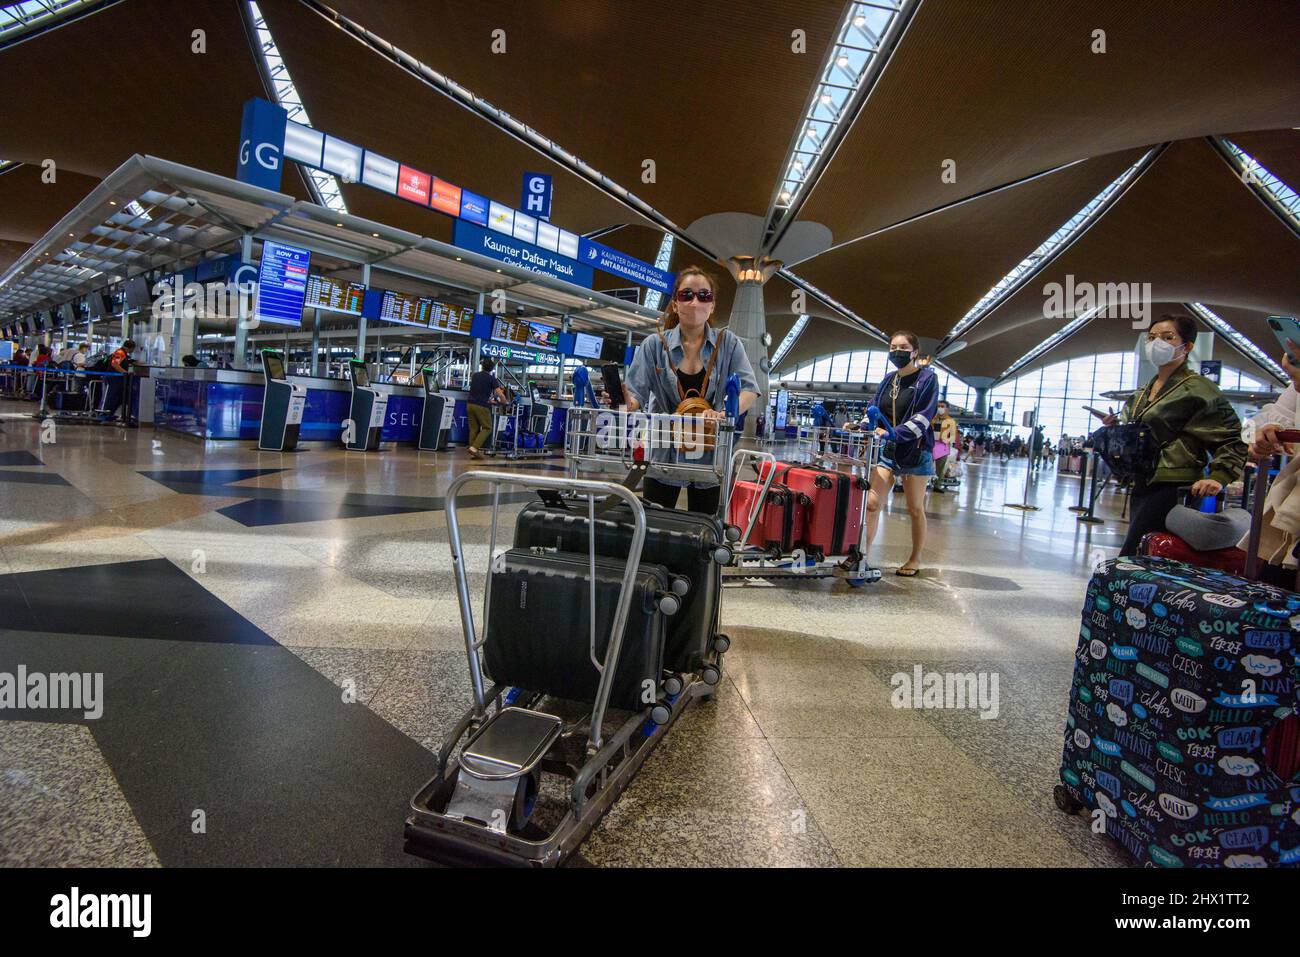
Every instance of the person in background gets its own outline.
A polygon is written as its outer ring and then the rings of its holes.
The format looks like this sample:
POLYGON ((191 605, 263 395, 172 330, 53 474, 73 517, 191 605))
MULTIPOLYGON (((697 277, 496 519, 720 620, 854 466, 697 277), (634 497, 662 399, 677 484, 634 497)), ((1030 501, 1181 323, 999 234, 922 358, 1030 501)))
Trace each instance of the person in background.
POLYGON ((1029 455, 1031 459, 1031 470, 1037 472, 1042 462, 1045 444, 1045 435, 1042 425, 1034 426, 1032 434, 1032 438, 1029 449, 1029 455))
POLYGON ((136 348, 135 340, 127 339, 110 355, 107 371, 116 374, 107 377, 103 403, 100 410, 103 419, 108 420, 114 418, 120 409, 123 409, 123 422, 129 418, 129 412, 124 409, 129 399, 126 377, 130 374, 130 368, 133 362, 131 356, 136 348))
POLYGON ((487 439, 491 436, 492 426, 492 418, 491 407, 492 403, 505 404, 507 400, 504 389, 500 381, 493 373, 495 362, 491 357, 485 357, 481 360, 480 369, 471 378, 467 408, 470 430, 470 438, 467 450, 470 457, 476 459, 480 457, 480 450, 487 439))
MULTIPOLYGON (((1276 402, 1264 405, 1246 425, 1242 434, 1251 440, 1249 455, 1262 467, 1278 454, 1290 457, 1274 480, 1265 499, 1257 554, 1265 563, 1261 569, 1261 580, 1289 590, 1294 589, 1296 580, 1294 551, 1300 542, 1300 485, 1296 482, 1300 471, 1300 455, 1296 455, 1297 446, 1284 444, 1278 438, 1278 432, 1297 429, 1300 378, 1300 352, 1300 343, 1289 340, 1280 362, 1291 381, 1276 402)), ((1249 534, 1237 546, 1243 549, 1249 548, 1249 534)))
POLYGON ((72 354, 71 361, 75 370, 79 371, 84 371, 89 355, 89 344, 83 341, 72 354))
MULTIPOLYGON (((812 422, 813 427, 819 429, 830 429, 834 427, 836 406, 834 400, 826 399, 814 405, 811 410, 812 422)), ((820 434, 818 438, 819 453, 825 454, 827 445, 827 439, 825 434, 820 434)))
POLYGON ((28 377, 26 392, 30 398, 38 397, 43 388, 45 371, 53 367, 53 357, 49 346, 41 342, 37 347, 37 355, 31 363, 32 372, 28 377))
POLYGON ((912 548, 908 559, 894 573, 902 577, 916 577, 927 532, 923 498, 929 479, 934 473, 932 424, 938 405, 938 377, 931 367, 918 364, 919 348, 917 337, 909 331, 901 330, 891 335, 889 358, 895 369, 885 376, 872 403, 882 416, 876 434, 889 439, 883 447, 879 463, 872 473, 867 499, 866 546, 868 550, 876 534, 880 513, 894 487, 894 475, 901 476, 911 527, 912 548))
POLYGON ((958 434, 956 421, 950 416, 947 401, 939 401, 937 408, 937 413, 932 426, 935 435, 933 451, 935 466, 934 491, 944 493, 943 485, 950 456, 958 453, 958 434))
POLYGON ((813 426, 817 428, 828 428, 833 427, 836 408, 835 400, 825 399, 812 406, 811 413, 813 426))
POLYGON ((1120 414, 1109 414, 1102 424, 1147 423, 1160 450, 1153 474, 1136 478, 1132 492, 1128 532, 1119 555, 1135 556, 1142 537, 1152 531, 1166 531, 1165 518, 1178 501, 1178 488, 1190 485, 1193 496, 1214 496, 1242 475, 1247 449, 1241 437, 1241 424, 1226 397, 1211 380, 1192 371, 1187 362, 1197 334, 1194 320, 1184 315, 1164 315, 1149 327, 1144 348, 1147 359, 1157 368, 1157 374, 1127 401, 1120 414))

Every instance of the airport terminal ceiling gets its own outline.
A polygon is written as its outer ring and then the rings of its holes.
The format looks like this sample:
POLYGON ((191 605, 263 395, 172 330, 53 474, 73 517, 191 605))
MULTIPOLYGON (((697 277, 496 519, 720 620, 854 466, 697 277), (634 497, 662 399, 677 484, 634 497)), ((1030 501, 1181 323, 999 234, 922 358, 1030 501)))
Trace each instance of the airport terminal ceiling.
MULTIPOLYGON (((1101 185, 1146 149, 1172 143, 1078 239, 968 330, 969 348, 947 360, 958 374, 995 375, 1005 353, 1023 353, 1061 327, 1035 310, 1032 292, 1066 272, 1095 281, 1152 282, 1156 298, 1203 301, 1251 315, 1300 312, 1296 235, 1234 173, 1204 138, 1226 135, 1294 190, 1300 109, 1300 61, 1294 55, 1300 7, 1286 3, 1234 4, 1199 0, 1177 11, 1107 0, 1083 8, 1004 1, 926 2, 899 4, 899 31, 855 101, 821 131, 843 136, 801 198, 797 219, 829 227, 830 247, 785 267, 813 291, 802 303, 812 318, 784 361, 798 361, 815 348, 903 326, 937 339, 1101 185), (1078 48, 1062 49, 1057 37, 1078 33, 1078 48)), ((691 225, 714 213, 770 214, 773 195, 847 9, 841 2, 749 4, 741 20, 730 3, 662 5, 652 12, 614 4, 588 4, 584 18, 556 16, 550 3, 414 4, 269 0, 258 7, 315 126, 509 202, 517 193, 522 169, 554 175, 556 221, 652 262, 667 223, 679 230, 669 268, 702 260, 720 274, 733 250, 701 245, 691 225), (438 71, 581 161, 574 169, 436 88, 419 70, 438 71), (709 56, 674 54, 676 23, 686 16, 711 43, 709 56), (654 215, 598 185, 599 175, 627 190, 654 215)), ((0 261, 13 258, 131 153, 153 154, 228 176, 241 104, 269 92, 248 9, 237 0, 207 0, 178 8, 158 0, 119 0, 28 37, 0 38, 5 77, 42 76, 41 86, 7 98, 12 107, 0 158, 17 164, 0 174, 0 261), (106 86, 135 106, 100 117, 84 92, 106 86), (35 189, 45 159, 54 159, 61 178, 35 189), (204 30, 204 52, 191 50, 193 29, 204 30), (170 36, 158 23, 186 26, 170 36)), ((357 184, 341 185, 352 213, 437 239, 448 239, 449 221, 357 184)), ((774 348, 792 321, 790 281, 779 275, 765 290, 774 348)), ((310 194, 306 176, 295 167, 283 176, 283 190, 302 199, 310 194)), ((1274 348, 1257 321, 1239 330, 1265 351, 1274 348)), ((729 315, 733 285, 724 280, 717 314, 729 315)), ((602 274, 597 290, 625 285, 602 274)))

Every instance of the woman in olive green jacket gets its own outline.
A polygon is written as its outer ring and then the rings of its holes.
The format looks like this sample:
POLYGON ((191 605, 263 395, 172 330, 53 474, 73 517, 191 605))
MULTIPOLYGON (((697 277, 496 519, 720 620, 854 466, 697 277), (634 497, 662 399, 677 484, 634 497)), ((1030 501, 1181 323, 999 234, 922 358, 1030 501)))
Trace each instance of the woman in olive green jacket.
MULTIPOLYGON (((1247 450, 1241 439, 1241 424, 1227 399, 1212 381, 1189 369, 1187 362, 1197 331, 1190 316, 1163 316, 1149 328, 1145 348, 1147 359, 1157 367, 1157 375, 1129 399, 1122 411, 1123 421, 1147 423, 1161 451, 1153 475, 1138 478, 1131 495, 1129 527, 1120 555, 1136 555, 1141 538, 1150 531, 1166 531, 1165 518, 1177 503, 1177 490, 1188 485, 1196 496, 1216 496, 1224 486, 1241 477, 1247 450)), ((1119 417, 1111 415, 1104 424, 1115 424, 1119 417)))

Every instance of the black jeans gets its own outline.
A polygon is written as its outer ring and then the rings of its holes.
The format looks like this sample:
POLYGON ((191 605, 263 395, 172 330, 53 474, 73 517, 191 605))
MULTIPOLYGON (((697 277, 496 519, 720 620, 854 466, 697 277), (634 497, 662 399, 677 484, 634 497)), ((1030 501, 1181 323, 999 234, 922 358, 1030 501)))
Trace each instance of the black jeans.
MULTIPOLYGON (((687 489, 687 510, 712 516, 717 514, 720 496, 720 486, 698 488, 690 485, 687 489)), ((642 497, 646 500, 667 508, 676 508, 681 489, 646 476, 643 479, 642 497)))
POLYGON ((1130 499, 1129 529, 1120 552, 1120 556, 1136 556, 1141 539, 1146 533, 1167 531, 1165 521, 1170 510, 1178 504, 1179 483, 1159 483, 1145 484, 1140 481, 1135 484, 1130 499))

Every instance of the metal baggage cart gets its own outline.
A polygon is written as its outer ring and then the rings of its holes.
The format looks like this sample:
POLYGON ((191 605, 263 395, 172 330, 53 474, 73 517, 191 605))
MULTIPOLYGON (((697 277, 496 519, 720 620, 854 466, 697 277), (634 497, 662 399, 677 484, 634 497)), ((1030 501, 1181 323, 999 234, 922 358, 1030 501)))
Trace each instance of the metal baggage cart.
MULTIPOLYGON (((412 798, 405 830, 407 852, 441 862, 547 867, 560 864, 587 836, 674 723, 696 698, 711 697, 722 673, 715 663, 695 675, 665 677, 646 707, 637 712, 615 711, 609 707, 633 590, 646 537, 645 508, 633 492, 619 483, 473 470, 453 480, 446 497, 446 512, 457 594, 472 687, 472 703, 439 747, 434 777, 412 798), (601 676, 591 708, 551 698, 542 691, 486 685, 481 653, 489 633, 493 569, 498 558, 498 523, 503 487, 511 486, 563 494, 585 509, 594 528, 597 502, 612 496, 629 507, 633 530, 604 661, 596 657, 595 539, 591 538, 591 659, 601 676), (469 484, 486 485, 490 491, 492 515, 481 618, 475 618, 458 515, 460 498, 469 484)), ((673 614, 683 592, 675 588, 659 598, 661 614, 673 614)))
MULTIPOLYGON (((774 556, 767 550, 752 545, 737 549, 733 566, 727 570, 727 576, 736 583, 829 578, 841 578, 854 588, 880 580, 881 572, 866 562, 866 519, 864 514, 857 543, 846 556, 827 556, 821 561, 810 559, 798 548, 788 555, 774 556)), ((797 426, 793 435, 776 433, 765 443, 771 454, 782 461, 817 466, 853 475, 869 482, 873 468, 878 464, 883 443, 873 430, 855 430, 829 427, 797 426)), ((753 524, 752 518, 740 541, 747 541, 753 524)), ((771 472, 765 485, 771 485, 771 472)))

